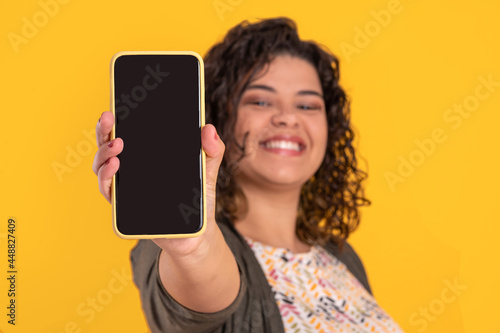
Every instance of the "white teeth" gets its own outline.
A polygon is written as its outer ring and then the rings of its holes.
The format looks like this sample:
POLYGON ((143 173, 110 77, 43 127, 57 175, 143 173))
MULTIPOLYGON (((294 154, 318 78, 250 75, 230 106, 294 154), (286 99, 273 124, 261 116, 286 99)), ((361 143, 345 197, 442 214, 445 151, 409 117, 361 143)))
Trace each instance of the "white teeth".
POLYGON ((275 148, 292 150, 296 151, 300 151, 300 147, 298 143, 289 141, 269 141, 265 143, 265 147, 270 149, 275 148))

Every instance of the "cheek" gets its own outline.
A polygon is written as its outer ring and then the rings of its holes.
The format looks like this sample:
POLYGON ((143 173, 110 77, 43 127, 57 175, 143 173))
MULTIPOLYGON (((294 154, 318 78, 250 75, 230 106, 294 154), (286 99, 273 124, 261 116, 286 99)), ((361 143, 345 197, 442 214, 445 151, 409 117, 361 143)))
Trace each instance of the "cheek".
POLYGON ((327 126, 322 124, 314 129, 316 134, 315 142, 317 143, 318 153, 317 151, 318 156, 317 158, 320 166, 324 159, 327 151, 328 141, 328 130, 327 126))
POLYGON ((239 145, 243 144, 243 139, 245 134, 248 130, 248 121, 246 116, 244 112, 238 110, 238 113, 234 129, 234 138, 239 145))
POLYGON ((246 108, 240 108, 242 109, 238 109, 238 111, 234 129, 234 132, 235 138, 240 139, 237 141, 241 142, 241 140, 246 132, 250 130, 251 123, 251 119, 245 109, 246 108))
MULTIPOLYGON (((253 149, 251 146, 253 140, 252 138, 252 134, 254 131, 252 128, 252 123, 249 118, 242 114, 240 114, 235 124, 234 133, 234 138, 238 146, 245 148, 245 154, 248 155, 253 149), (245 134, 248 133, 248 135, 245 134)), ((234 146, 233 147, 230 156, 235 159, 241 157, 241 150, 234 146)))
POLYGON ((328 140, 328 127, 327 122, 326 117, 322 118, 313 125, 312 130, 315 136, 315 142, 317 142, 320 147, 325 148, 326 148, 328 140))
POLYGON ((235 131, 235 137, 239 144, 242 145, 246 134, 248 133, 245 142, 245 149, 255 149, 258 145, 260 141, 269 131, 267 131, 266 120, 264 117, 249 116, 244 113, 242 113, 240 118, 236 120, 235 131))

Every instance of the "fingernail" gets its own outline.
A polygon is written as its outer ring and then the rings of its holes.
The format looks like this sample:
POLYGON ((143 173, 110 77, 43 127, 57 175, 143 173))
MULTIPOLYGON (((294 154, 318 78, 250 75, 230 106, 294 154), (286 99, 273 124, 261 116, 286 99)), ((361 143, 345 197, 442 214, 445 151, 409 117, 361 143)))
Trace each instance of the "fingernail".
POLYGON ((114 140, 110 141, 107 145, 109 146, 107 147, 111 147, 109 148, 113 147, 114 140))

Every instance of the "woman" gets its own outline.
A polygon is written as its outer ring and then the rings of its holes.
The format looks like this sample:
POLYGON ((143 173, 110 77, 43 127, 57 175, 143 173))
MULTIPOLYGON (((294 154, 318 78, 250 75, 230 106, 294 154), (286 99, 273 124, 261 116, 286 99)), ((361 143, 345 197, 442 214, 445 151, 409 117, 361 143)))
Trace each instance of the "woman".
MULTIPOLYGON (((275 18, 251 24, 245 21, 230 30, 223 41, 213 46, 205 56, 206 103, 207 125, 202 128, 202 146, 207 155, 207 227, 205 233, 196 238, 140 240, 131 252, 134 281, 140 291, 143 308, 151 331, 158 332, 401 332, 400 328, 378 305, 372 295, 362 263, 346 239, 359 223, 358 206, 370 204, 363 194, 361 183, 366 175, 357 169, 348 101, 339 83, 338 60, 315 43, 299 40, 294 22, 286 18, 275 18)), ((93 164, 101 192, 109 202, 111 178, 119 168, 118 155, 125 145, 120 138, 108 142, 114 120, 111 112, 104 112, 97 125, 98 151, 93 164)))

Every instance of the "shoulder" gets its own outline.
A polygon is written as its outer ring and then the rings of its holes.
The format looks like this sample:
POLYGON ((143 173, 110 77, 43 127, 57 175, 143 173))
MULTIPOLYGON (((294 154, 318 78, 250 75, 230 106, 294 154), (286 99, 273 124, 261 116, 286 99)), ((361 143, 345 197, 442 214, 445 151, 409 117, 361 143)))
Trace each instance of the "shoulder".
POLYGON ((365 269, 361 259, 360 258, 353 247, 345 240, 344 246, 340 250, 339 246, 332 242, 329 242, 324 248, 339 259, 349 270, 358 280, 365 288, 371 295, 372 292, 365 269))

